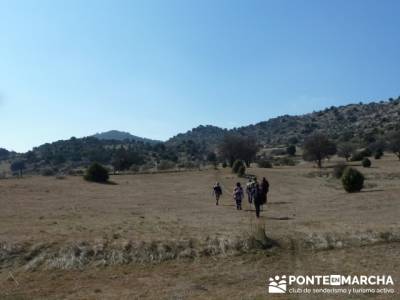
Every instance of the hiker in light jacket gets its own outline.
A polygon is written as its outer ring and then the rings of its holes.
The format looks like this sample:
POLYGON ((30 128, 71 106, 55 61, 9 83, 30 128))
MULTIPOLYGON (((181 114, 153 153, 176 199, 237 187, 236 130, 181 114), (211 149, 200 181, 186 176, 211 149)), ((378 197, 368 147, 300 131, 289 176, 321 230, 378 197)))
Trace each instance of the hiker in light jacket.
POLYGON ((233 197, 236 203, 236 206, 237 210, 242 210, 242 202, 244 195, 243 188, 242 188, 240 183, 238 182, 235 187, 233 193, 233 197))

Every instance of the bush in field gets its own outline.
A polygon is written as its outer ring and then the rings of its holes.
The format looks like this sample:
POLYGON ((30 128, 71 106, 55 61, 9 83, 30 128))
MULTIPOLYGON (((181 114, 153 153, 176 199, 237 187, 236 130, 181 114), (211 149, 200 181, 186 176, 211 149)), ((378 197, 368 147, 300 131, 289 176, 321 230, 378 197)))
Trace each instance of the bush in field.
POLYGON ((340 163, 336 164, 333 168, 333 175, 335 178, 340 179, 342 176, 344 172, 347 167, 347 165, 343 163, 340 163))
POLYGON ((272 149, 270 153, 270 155, 275 156, 282 156, 288 154, 287 151, 287 149, 283 148, 274 148, 276 149, 272 149))
POLYGON ((104 167, 98 163, 92 163, 86 171, 86 173, 84 177, 84 179, 88 181, 95 182, 104 183, 108 181, 109 177, 108 170, 104 167))
POLYGON ((369 160, 366 156, 365 158, 363 158, 362 162, 362 166, 366 168, 368 168, 372 165, 371 164, 370 158, 369 160))
POLYGON ((201 166, 200 165, 198 162, 194 161, 185 161, 187 162, 182 162, 176 165, 180 169, 197 169, 201 166))
POLYGON ((354 152, 351 158, 351 161, 361 161, 366 157, 370 157, 372 154, 370 150, 368 149, 364 149, 364 150, 356 152, 354 152))
POLYGON ((374 157, 376 159, 380 159, 383 155, 384 154, 382 150, 380 150, 380 149, 376 151, 374 157))
POLYGON ((240 168, 243 166, 244 166, 244 164, 242 160, 235 160, 233 164, 232 165, 232 172, 237 174, 238 173, 240 168))
POLYGON ((130 166, 129 170, 132 172, 139 172, 140 170, 140 166, 135 164, 134 164, 130 166))
POLYGON ((51 168, 46 168, 41 170, 41 175, 44 176, 53 176, 55 175, 55 171, 51 168))
POLYGON ((246 169, 245 165, 244 164, 240 166, 237 173, 239 177, 241 177, 245 175, 246 169))
POLYGON ((274 158, 274 165, 279 166, 294 166, 296 165, 296 161, 289 157, 277 157, 279 158, 274 158))
POLYGON ((171 161, 167 160, 164 160, 160 161, 160 162, 157 167, 158 170, 167 170, 175 168, 175 163, 171 161))
POLYGON ((222 165, 223 168, 226 168, 227 167, 227 163, 225 162, 223 162, 222 165))
POLYGON ((295 145, 291 145, 287 147, 286 151, 288 155, 293 156, 296 154, 296 147, 295 145))
POLYGON ((261 168, 271 168, 273 167, 271 162, 268 160, 260 160, 258 163, 258 167, 261 168))
POLYGON ((363 187, 364 181, 364 177, 362 173, 357 170, 353 168, 346 168, 342 176, 342 183, 345 190, 350 193, 355 192, 359 192, 363 187))

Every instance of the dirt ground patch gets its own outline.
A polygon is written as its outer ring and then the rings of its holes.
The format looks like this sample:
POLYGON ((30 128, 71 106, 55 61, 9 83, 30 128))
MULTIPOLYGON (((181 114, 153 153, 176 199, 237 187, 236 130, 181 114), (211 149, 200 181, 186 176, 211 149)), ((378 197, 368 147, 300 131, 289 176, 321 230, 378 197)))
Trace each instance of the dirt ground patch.
MULTIPOLYGON (((85 182, 81 177, 68 177, 61 179, 39 176, 0 180, 0 260, 1 296, 44 298, 54 299, 163 298, 175 299, 194 298, 241 298, 256 299, 265 296, 265 281, 271 273, 309 272, 388 273, 398 278, 399 233, 400 191, 399 176, 400 163, 390 156, 378 161, 373 160, 373 167, 368 169, 355 166, 367 175, 366 188, 360 193, 348 194, 342 189, 339 181, 330 177, 310 175, 319 172, 311 164, 303 163, 294 167, 278 167, 271 169, 248 168, 249 173, 268 178, 271 186, 268 203, 264 208, 260 220, 256 220, 254 208, 245 201, 242 211, 236 211, 231 195, 232 189, 237 180, 245 184, 245 179, 239 179, 226 169, 164 174, 112 176, 113 186, 85 182), (265 227, 267 236, 279 244, 278 250, 254 250, 223 252, 238 248, 236 241, 243 241, 259 223, 265 227), (150 245, 150 249, 168 249, 181 243, 203 255, 187 253, 186 248, 179 250, 168 259, 158 264, 135 261, 133 251, 141 245, 150 245), (89 257, 97 257, 94 253, 99 242, 104 247, 102 259, 107 259, 116 253, 113 244, 124 248, 121 262, 108 267, 75 259, 82 256, 81 244, 85 246, 89 257), (71 264, 71 268, 26 268, 46 252, 61 266, 60 258, 66 249, 72 250, 75 264, 71 264), (224 193, 219 206, 215 205, 210 189, 216 180, 221 182, 224 193), (204 247, 216 243, 219 250, 208 250, 204 247)), ((160 252, 148 252, 153 256, 160 252)))

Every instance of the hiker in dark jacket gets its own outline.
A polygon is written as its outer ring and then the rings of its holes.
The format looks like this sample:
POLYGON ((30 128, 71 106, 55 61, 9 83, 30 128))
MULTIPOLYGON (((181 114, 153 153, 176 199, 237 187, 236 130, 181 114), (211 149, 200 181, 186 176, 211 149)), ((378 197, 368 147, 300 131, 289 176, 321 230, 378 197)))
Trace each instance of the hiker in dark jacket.
POLYGON ((216 182, 216 183, 213 187, 213 193, 216 199, 216 205, 219 205, 219 201, 220 197, 222 194, 222 189, 219 183, 220 182, 216 182))
POLYGON ((242 188, 240 183, 238 182, 235 187, 233 193, 233 197, 236 203, 236 206, 237 210, 242 210, 242 200, 244 196, 243 188, 242 188))
POLYGON ((254 203, 256 211, 256 217, 259 218, 260 216, 260 209, 262 205, 263 201, 263 194, 262 189, 258 183, 255 185, 254 202, 254 203))
POLYGON ((269 191, 269 183, 265 177, 263 177, 260 188, 261 190, 262 200, 262 204, 260 205, 263 205, 267 203, 267 195, 269 191))

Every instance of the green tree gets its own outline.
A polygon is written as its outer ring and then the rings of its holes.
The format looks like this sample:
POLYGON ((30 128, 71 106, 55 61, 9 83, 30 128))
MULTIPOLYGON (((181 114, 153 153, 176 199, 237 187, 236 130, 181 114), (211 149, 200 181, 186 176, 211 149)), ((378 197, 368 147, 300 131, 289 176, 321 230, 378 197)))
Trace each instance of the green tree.
POLYGON ((251 162, 254 160, 254 159, 258 150, 258 147, 256 139, 252 137, 247 137, 235 134, 227 134, 219 146, 219 152, 222 158, 228 161, 231 167, 235 160, 243 160, 249 168, 251 162))
POLYGON ((18 161, 14 161, 11 165, 10 168, 13 173, 15 172, 19 172, 19 176, 23 177, 23 170, 27 169, 26 168, 26 166, 25 161, 21 160, 16 160, 18 161))
POLYGON ((303 148, 304 148, 303 154, 303 158, 308 161, 315 161, 320 169, 322 166, 322 160, 330 156, 335 154, 337 150, 335 143, 329 140, 325 135, 319 134, 314 134, 305 140, 303 148))
POLYGON ((343 143, 338 146, 338 150, 337 153, 339 157, 342 157, 346 159, 346 161, 349 161, 349 159, 354 151, 356 150, 356 148, 354 144, 348 142, 344 142, 346 143, 343 143))
POLYGON ((215 153, 214 152, 210 152, 207 154, 207 158, 206 158, 209 163, 210 163, 215 167, 217 167, 217 157, 215 153))
POLYGON ((398 158, 400 161, 400 131, 398 131, 393 133, 388 136, 388 147, 398 158))

